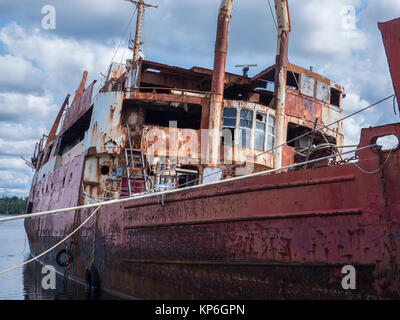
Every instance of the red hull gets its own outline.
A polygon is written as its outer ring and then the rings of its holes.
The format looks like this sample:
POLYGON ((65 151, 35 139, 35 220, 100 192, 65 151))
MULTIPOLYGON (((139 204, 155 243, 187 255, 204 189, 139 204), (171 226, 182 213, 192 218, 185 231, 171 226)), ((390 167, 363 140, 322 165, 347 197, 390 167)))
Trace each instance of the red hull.
MULTIPOLYGON (((331 298, 399 298, 399 276, 398 272, 400 237, 400 152, 394 149, 382 170, 367 175, 352 164, 267 175, 252 176, 211 185, 197 186, 162 197, 155 195, 101 208, 97 215, 80 232, 77 242, 70 247, 73 259, 68 271, 74 278, 83 279, 92 259, 99 272, 102 289, 129 297, 161 299, 214 299, 331 298), (357 286, 355 290, 344 290, 340 284, 344 276, 341 272, 343 265, 354 265, 357 273, 357 286)), ((25 224, 33 254, 39 254, 70 232, 73 227, 73 213, 63 213, 57 215, 26 219, 25 224)), ((359 152, 358 166, 372 172, 381 166, 390 153, 367 149, 359 152)), ((400 123, 363 130, 360 146, 370 145, 376 137, 393 134, 400 138, 400 123)), ((56 192, 34 204, 34 211, 64 206, 62 193, 56 192)), ((56 251, 44 257, 45 263, 55 264, 56 251)), ((81 223, 94 209, 75 214, 81 223)))
POLYGON ((400 54, 400 18, 399 18, 383 23, 378 23, 378 26, 382 34, 382 38, 384 43, 387 57, 389 65, 391 76, 397 99, 400 109, 400 62, 399 58, 400 54))

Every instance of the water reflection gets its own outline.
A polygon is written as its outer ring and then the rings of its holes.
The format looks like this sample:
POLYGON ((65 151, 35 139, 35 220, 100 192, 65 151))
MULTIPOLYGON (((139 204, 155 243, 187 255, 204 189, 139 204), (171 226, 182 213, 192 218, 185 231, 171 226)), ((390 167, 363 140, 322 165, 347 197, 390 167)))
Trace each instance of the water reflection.
MULTIPOLYGON (((85 285, 70 280, 64 281, 63 276, 57 274, 56 279, 56 289, 52 290, 47 290, 43 289, 41 283, 45 274, 42 274, 43 265, 39 262, 33 262, 22 267, 7 273, 0 275, 0 300, 87 300, 110 299, 115 299, 115 297, 103 293, 87 291, 85 285)), ((26 261, 31 258, 29 254, 29 248, 24 227, 23 220, 18 220, 0 224, 0 271, 2 271, 26 261)))
MULTIPOLYGON (((37 261, 24 266, 23 275, 24 299, 27 300, 89 300, 110 299, 114 298, 103 293, 87 290, 86 286, 71 280, 64 281, 64 277, 58 273, 56 277, 56 289, 52 290, 53 289, 46 290, 42 288, 42 280, 45 275, 42 272, 43 265, 37 261)), ((26 259, 30 258, 28 255, 26 259)))

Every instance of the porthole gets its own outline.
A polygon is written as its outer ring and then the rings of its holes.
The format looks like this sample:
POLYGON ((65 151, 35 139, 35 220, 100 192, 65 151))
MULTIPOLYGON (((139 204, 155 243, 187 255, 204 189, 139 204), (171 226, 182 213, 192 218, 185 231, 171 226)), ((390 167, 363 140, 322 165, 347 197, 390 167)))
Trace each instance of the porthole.
POLYGON ((102 175, 106 175, 108 174, 110 169, 109 168, 108 166, 102 166, 101 169, 101 173, 102 175))

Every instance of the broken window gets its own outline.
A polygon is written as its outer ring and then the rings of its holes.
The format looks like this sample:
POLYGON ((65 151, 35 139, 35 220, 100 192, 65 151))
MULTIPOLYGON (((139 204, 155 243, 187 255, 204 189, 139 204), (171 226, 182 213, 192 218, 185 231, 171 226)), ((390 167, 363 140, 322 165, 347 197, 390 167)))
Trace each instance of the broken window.
POLYGON ((256 115, 255 134, 255 138, 254 147, 255 149, 265 151, 265 146, 266 148, 265 141, 267 125, 267 116, 266 114, 258 113, 258 111, 256 115))
POLYGON ((330 100, 330 104, 336 106, 340 107, 340 100, 341 92, 338 90, 334 88, 331 88, 330 92, 331 94, 330 100))
POLYGON ((224 90, 224 99, 235 100, 244 101, 248 99, 249 89, 243 86, 239 85, 231 85, 224 90))
POLYGON ((197 168, 195 167, 188 166, 184 166, 180 168, 175 169, 178 177, 178 188, 183 188, 196 185, 198 184, 199 173, 197 168))
POLYGON ((153 105, 145 106, 146 115, 145 120, 145 124, 158 126, 165 127, 169 127, 169 123, 172 121, 177 121, 177 128, 186 129, 193 129, 197 130, 200 129, 202 109, 201 105, 181 103, 175 103, 171 102, 169 106, 161 106, 153 105))
POLYGON ((301 93, 308 96, 313 97, 314 97, 314 91, 315 79, 312 77, 305 74, 302 74, 301 78, 300 89, 301 93))
POLYGON ((275 135, 275 118, 271 116, 268 116, 268 121, 267 146, 267 151, 273 154, 275 135))
POLYGON ((222 127, 223 131, 223 135, 221 138, 221 144, 223 145, 230 146, 234 145, 235 137, 236 120, 237 114, 237 110, 233 108, 224 108, 223 113, 223 123, 222 127), (229 131, 231 135, 230 136, 230 140, 226 135, 227 131, 229 131))
POLYGON ((252 110, 242 109, 240 112, 239 139, 239 145, 240 147, 249 148, 251 147, 251 134, 253 122, 253 112, 252 110))
POLYGON ((91 107, 86 113, 67 130, 62 136, 59 144, 58 151, 57 155, 63 155, 73 148, 83 140, 85 136, 85 132, 89 129, 92 115, 93 107, 91 107))
POLYGON ((299 148, 300 146, 300 141, 296 138, 310 131, 311 129, 304 127, 294 123, 288 123, 287 137, 287 141, 291 141, 292 142, 288 143, 288 146, 296 148, 299 148))
POLYGON ((52 151, 53 145, 53 144, 49 146, 47 150, 46 156, 42 165, 46 164, 48 161, 50 157, 52 151))
POLYGON ((295 73, 291 71, 288 71, 287 74, 287 80, 286 87, 289 89, 296 90, 300 89, 298 88, 299 80, 300 78, 298 73, 295 73))
POLYGON ((334 138, 317 132, 312 134, 307 135, 301 138, 297 138, 308 133, 313 130, 312 129, 293 123, 288 123, 287 137, 287 141, 291 141, 288 146, 296 148, 306 148, 314 144, 314 145, 325 144, 327 139, 329 143, 336 144, 336 139, 334 138))
POLYGON ((329 85, 326 83, 319 81, 317 81, 316 99, 317 99, 326 103, 328 103, 329 99, 329 85))

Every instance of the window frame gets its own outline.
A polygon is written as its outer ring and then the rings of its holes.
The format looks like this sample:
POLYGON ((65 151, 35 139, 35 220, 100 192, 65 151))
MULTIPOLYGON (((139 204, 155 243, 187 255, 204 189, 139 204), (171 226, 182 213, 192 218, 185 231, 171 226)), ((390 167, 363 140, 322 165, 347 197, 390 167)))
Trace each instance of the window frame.
POLYGON ((256 111, 255 123, 254 130, 254 145, 253 149, 255 150, 262 151, 267 151, 267 139, 268 121, 268 113, 264 113, 259 111, 256 111), (264 135, 263 147, 262 149, 258 149, 256 146, 256 136, 257 132, 263 133, 264 135), (261 114, 261 115, 265 116, 265 122, 262 122, 257 119, 257 114, 261 114), (260 123, 264 124, 264 129, 262 132, 262 130, 257 128, 257 122, 260 123))
POLYGON ((275 146, 275 139, 276 121, 276 117, 275 117, 269 113, 268 114, 267 124, 266 141, 266 151, 269 153, 273 154, 274 152, 273 153, 275 146), (269 137, 272 137, 272 146, 270 149, 268 143, 269 139, 269 137), (273 133, 270 133, 269 129, 270 127, 273 128, 273 133), (270 120, 273 119, 273 125, 270 125, 270 120))
POLYGON ((254 149, 253 145, 254 145, 252 137, 252 135, 254 128, 254 117, 255 113, 254 110, 243 108, 240 109, 239 118, 239 125, 238 130, 239 128, 238 141, 238 146, 242 148, 249 149, 254 149), (242 132, 243 130, 248 131, 250 134, 250 138, 247 140, 246 138, 246 142, 244 146, 242 145, 243 139, 242 132), (248 113, 246 114, 251 114, 251 117, 248 117, 242 118, 242 111, 248 113), (242 120, 245 121, 250 122, 250 127, 246 126, 242 126, 242 120), (246 145, 248 141, 249 145, 246 145))
POLYGON ((232 147, 236 145, 236 137, 237 123, 237 119, 238 109, 236 108, 225 107, 223 108, 222 117, 222 131, 225 129, 227 129, 231 131, 232 133, 232 140, 231 144, 225 144, 225 141, 223 140, 223 136, 221 136, 221 145, 224 146, 228 147, 232 147), (235 116, 225 116, 225 110, 229 110, 227 109, 236 111, 235 112, 235 116), (224 122, 225 118, 226 119, 234 120, 234 124, 233 126, 229 125, 225 125, 224 122))
POLYGON ((228 147, 237 147, 265 152, 272 154, 274 153, 275 143, 276 117, 270 109, 265 110, 244 108, 224 107, 222 117, 222 130, 226 129, 233 130, 232 145, 227 145, 222 143, 222 136, 221 139, 221 145, 228 147), (256 132, 264 133, 264 148, 260 149, 256 148, 256 132), (243 139, 242 134, 243 130, 250 134, 250 138, 246 141, 246 145, 242 145, 243 139), (225 109, 234 110, 236 117, 225 115, 225 109), (224 119, 230 119, 235 120, 235 126, 224 124, 224 119), (257 129, 257 123, 263 123, 265 127, 264 131, 257 129), (257 120, 257 116, 259 113, 265 117, 265 122, 257 120), (270 149, 269 147, 269 143, 273 143, 270 149), (244 126, 243 120, 247 122, 244 126), (246 117, 242 116, 246 112, 246 117))

